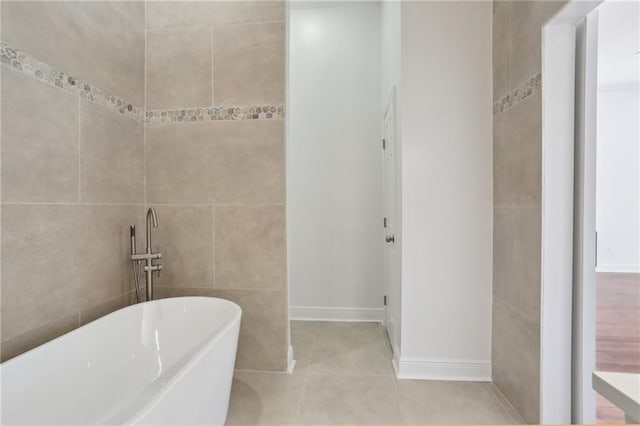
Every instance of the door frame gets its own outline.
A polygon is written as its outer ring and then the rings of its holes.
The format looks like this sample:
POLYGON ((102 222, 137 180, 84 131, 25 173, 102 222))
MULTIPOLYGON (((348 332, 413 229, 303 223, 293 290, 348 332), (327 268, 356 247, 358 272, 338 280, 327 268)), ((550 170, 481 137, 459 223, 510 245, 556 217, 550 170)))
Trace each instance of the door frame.
MULTIPOLYGON (((594 330, 582 330, 582 321, 573 321, 587 317, 595 318, 595 305, 591 303, 593 290, 574 285, 574 255, 582 251, 582 245, 574 247, 574 227, 576 214, 583 214, 574 210, 575 180, 574 165, 576 135, 584 129, 576 128, 576 39, 580 22, 600 4, 602 0, 591 1, 571 0, 542 28, 542 135, 541 284, 540 369, 540 423, 591 423, 595 421, 595 398, 591 398, 591 381, 584 376, 595 357, 595 339, 583 338, 594 330), (573 337, 578 337, 579 346, 573 347, 573 337), (571 373, 575 365, 580 370, 577 375, 571 373), (580 318, 574 318, 574 313, 579 313, 580 318), (574 287, 579 291, 574 295, 574 287)), ((587 66, 594 66, 590 61, 587 66)))
MULTIPOLYGON (((399 356, 399 348, 397 342, 398 336, 396 336, 397 330, 393 329, 395 323, 400 320, 398 319, 399 312, 395 312, 391 307, 390 293, 394 293, 391 289, 392 283, 389 278, 391 274, 389 269, 392 268, 392 257, 387 250, 396 250, 395 254, 397 257, 397 248, 396 244, 400 244, 397 224, 398 225, 399 220, 398 213, 398 197, 396 180, 398 171, 396 157, 398 154, 397 146, 398 142, 397 137, 397 114, 396 95, 397 89, 394 84, 391 89, 383 114, 382 119, 383 151, 382 149, 383 207, 384 225, 382 229, 383 259, 383 288, 385 300, 383 316, 383 322, 389 338, 394 360, 399 356), (387 211, 388 205, 387 195, 385 189, 389 183, 387 181, 386 158, 389 146, 393 151, 393 180, 392 184, 395 195, 392 205, 393 212, 391 233, 395 239, 392 249, 389 248, 389 243, 385 241, 385 237, 389 234, 389 230, 386 226, 387 211), (391 113, 393 122, 391 131, 393 139, 390 145, 385 147, 387 137, 386 128, 387 118, 391 113), (389 324, 388 319, 390 315, 394 318, 393 324, 389 324), (391 325, 392 330, 389 329, 391 325)), ((393 304, 398 303, 394 299, 393 304)))

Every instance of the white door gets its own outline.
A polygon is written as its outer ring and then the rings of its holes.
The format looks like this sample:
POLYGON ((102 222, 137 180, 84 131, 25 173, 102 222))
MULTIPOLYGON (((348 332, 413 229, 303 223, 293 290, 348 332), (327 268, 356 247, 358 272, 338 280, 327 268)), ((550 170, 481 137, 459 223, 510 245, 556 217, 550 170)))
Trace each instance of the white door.
POLYGON ((384 285, 385 325, 394 354, 398 355, 399 341, 400 286, 399 279, 399 257, 398 242, 396 233, 397 229, 396 171, 396 140, 395 117, 395 86, 391 93, 390 99, 384 115, 383 164, 383 201, 382 236, 384 247, 384 285))

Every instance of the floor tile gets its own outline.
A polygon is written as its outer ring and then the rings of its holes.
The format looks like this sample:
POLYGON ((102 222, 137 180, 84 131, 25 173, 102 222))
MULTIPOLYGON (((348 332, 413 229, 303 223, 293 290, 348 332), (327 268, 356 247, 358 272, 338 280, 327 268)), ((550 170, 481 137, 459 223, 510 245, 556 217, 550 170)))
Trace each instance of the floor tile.
POLYGON ((385 336, 380 323, 327 323, 321 326, 314 347, 309 366, 309 372, 329 374, 367 375, 392 375, 391 354, 384 340, 385 336))
POLYGON ((243 425, 294 424, 297 410, 302 394, 305 379, 303 376, 275 373, 247 372, 237 371, 234 376, 231 397, 226 425, 243 425))
POLYGON ((291 343, 293 348, 294 358, 296 361, 294 372, 296 374, 304 372, 309 365, 314 344, 316 340, 320 327, 322 323, 311 321, 291 321, 291 343))
POLYGON ((515 424, 527 424, 524 420, 511 404, 511 403, 502 393, 497 387, 494 383, 487 383, 486 385, 489 390, 505 409, 509 415, 513 418, 515 424))
POLYGON ((392 377, 372 376, 365 377, 347 376, 318 375, 309 372, 297 422, 299 424, 392 424, 403 423, 392 377))
POLYGON ((510 411, 508 402, 491 383, 406 380, 396 380, 390 367, 391 355, 384 328, 379 323, 359 323, 292 321, 290 326, 296 366, 292 375, 265 372, 235 371, 227 425, 320 424, 398 424, 405 422, 412 424, 508 424, 523 423, 522 417, 510 411))
POLYGON ((418 424, 435 423, 463 424, 467 423, 476 424, 513 424, 514 420, 492 394, 485 383, 473 382, 455 382, 412 380, 397 380, 399 399, 405 421, 418 424))

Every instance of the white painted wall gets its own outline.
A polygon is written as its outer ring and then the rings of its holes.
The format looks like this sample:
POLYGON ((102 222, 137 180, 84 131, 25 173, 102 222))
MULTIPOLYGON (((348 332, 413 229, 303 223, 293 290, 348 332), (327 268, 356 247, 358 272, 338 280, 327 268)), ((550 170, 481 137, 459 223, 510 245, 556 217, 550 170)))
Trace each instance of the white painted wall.
POLYGON ((492 78, 491 70, 492 7, 490 2, 457 2, 402 2, 402 9, 402 196, 402 335, 400 375, 427 378, 470 379, 490 379, 492 264, 492 78))
POLYGON ((636 89, 599 90, 597 102, 597 156, 596 189, 596 227, 598 234, 597 257, 597 270, 605 272, 640 272, 640 126, 640 91, 636 89))
POLYGON ((382 244, 381 239, 382 212, 380 58, 380 7, 378 3, 355 3, 305 4, 291 3, 289 19, 289 87, 287 159, 290 305, 293 318, 298 307, 331 308, 328 315, 334 315, 337 308, 367 308, 379 313, 382 303, 382 244))

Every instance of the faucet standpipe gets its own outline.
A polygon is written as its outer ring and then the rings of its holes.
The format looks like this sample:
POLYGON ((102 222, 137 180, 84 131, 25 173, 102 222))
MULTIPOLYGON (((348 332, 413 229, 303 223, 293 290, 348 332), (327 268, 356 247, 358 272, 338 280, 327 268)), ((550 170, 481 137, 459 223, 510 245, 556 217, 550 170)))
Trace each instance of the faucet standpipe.
POLYGON ((158 225, 157 214, 154 208, 149 208, 147 212, 146 221, 146 252, 138 254, 136 253, 135 244, 135 233, 132 238, 131 247, 131 254, 130 258, 136 265, 140 265, 143 261, 145 263, 143 268, 142 268, 145 273, 146 285, 146 297, 147 301, 153 300, 153 273, 156 272, 159 278, 162 269, 162 265, 153 263, 154 260, 163 258, 161 252, 153 252, 151 240, 152 227, 157 229, 158 225))

